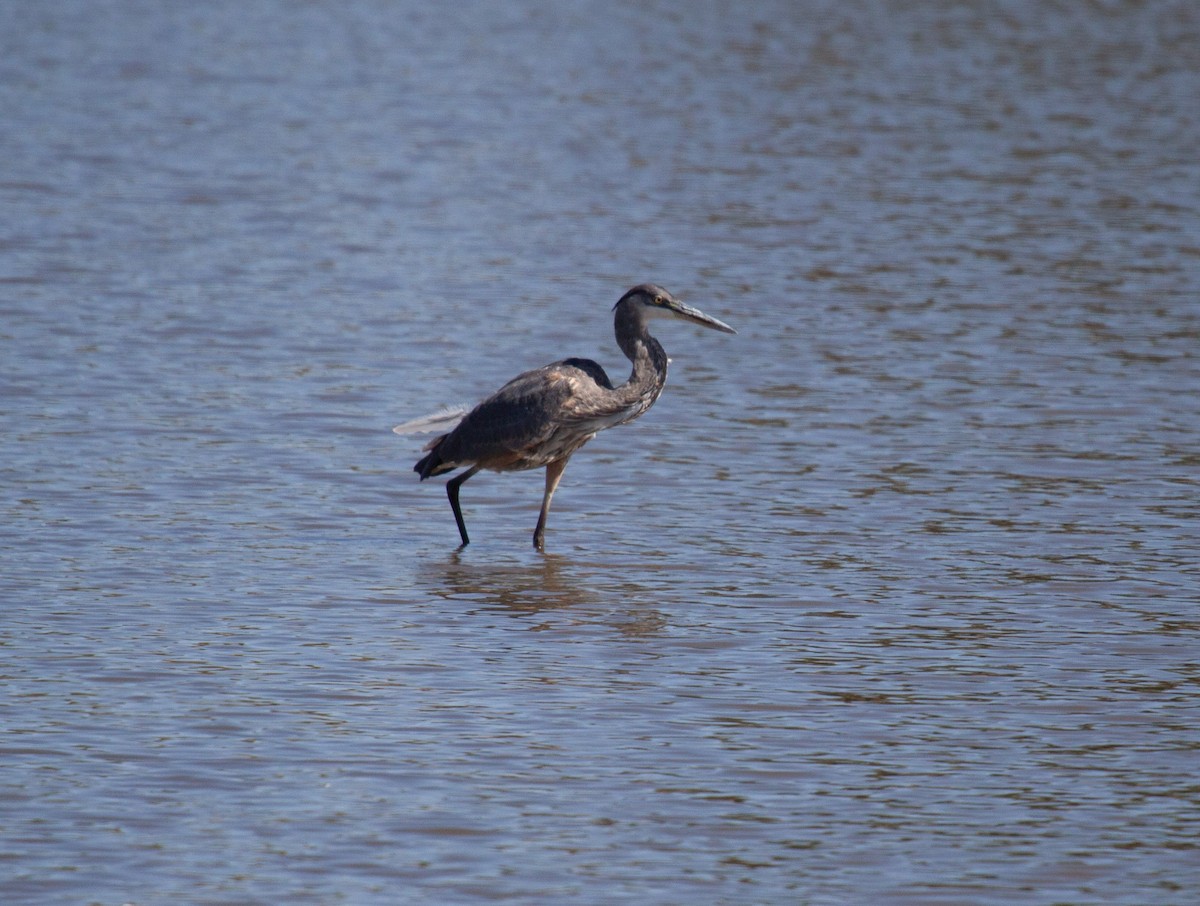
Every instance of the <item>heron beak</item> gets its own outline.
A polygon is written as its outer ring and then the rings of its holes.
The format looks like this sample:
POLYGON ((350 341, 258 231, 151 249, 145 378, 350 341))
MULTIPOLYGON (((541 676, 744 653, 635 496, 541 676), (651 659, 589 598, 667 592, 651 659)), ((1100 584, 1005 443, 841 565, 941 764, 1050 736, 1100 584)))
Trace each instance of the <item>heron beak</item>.
POLYGON ((723 322, 706 314, 699 310, 677 300, 672 299, 664 305, 665 310, 681 319, 706 327, 730 334, 737 334, 736 330, 723 322))

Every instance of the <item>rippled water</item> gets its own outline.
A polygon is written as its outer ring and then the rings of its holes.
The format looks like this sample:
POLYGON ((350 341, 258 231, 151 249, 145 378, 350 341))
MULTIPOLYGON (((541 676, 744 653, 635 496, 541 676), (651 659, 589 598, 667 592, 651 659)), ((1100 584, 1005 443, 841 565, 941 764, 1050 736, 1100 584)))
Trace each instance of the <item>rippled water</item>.
POLYGON ((824 903, 1191 903, 1200 884, 1197 495, 1200 455, 1200 122, 1200 16, 1194 3, 652 4, 114 3, 0 7, 0 487, 0 589, 0 892, 5 903, 782 902, 824 903), (599 436, 566 470, 541 556, 529 547, 542 475, 479 475, 462 490, 473 543, 463 551, 440 483, 416 483, 417 443, 388 429, 443 403, 472 402, 517 372, 568 355, 590 355, 623 376, 608 309, 629 285, 652 278, 740 331, 735 338, 664 322, 657 331, 674 360, 668 391, 644 420, 599 436))

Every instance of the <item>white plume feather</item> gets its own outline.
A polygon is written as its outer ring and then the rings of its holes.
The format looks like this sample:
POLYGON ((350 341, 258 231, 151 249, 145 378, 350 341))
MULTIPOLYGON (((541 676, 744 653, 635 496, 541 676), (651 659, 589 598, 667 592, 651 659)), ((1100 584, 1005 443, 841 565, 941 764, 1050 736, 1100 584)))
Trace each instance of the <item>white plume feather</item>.
POLYGON ((445 406, 437 412, 414 419, 394 427, 393 432, 399 435, 409 435, 435 432, 444 433, 453 429, 470 410, 466 405, 445 406))

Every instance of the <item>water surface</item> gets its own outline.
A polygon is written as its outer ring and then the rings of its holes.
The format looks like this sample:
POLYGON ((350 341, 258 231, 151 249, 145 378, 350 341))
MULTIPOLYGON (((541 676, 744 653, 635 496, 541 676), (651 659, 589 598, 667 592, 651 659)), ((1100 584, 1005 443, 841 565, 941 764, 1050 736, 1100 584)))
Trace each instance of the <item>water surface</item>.
POLYGON ((0 619, 0 885, 5 903, 784 902, 822 903, 1192 903, 1199 885, 1197 466, 1200 462, 1200 164, 1200 18, 1193 4, 829 4, 468 4, 453 10, 403 3, 169 5, 9 4, 0 14, 0 461, 3 615, 0 619), (417 444, 389 427, 446 403, 473 402, 519 371, 568 355, 589 355, 623 376, 608 309, 630 284, 651 279, 739 329, 738 337, 656 322, 674 364, 666 394, 640 422, 599 436, 567 468, 540 556, 530 546, 542 475, 478 475, 462 491, 473 543, 463 551, 439 482, 416 483, 417 444))

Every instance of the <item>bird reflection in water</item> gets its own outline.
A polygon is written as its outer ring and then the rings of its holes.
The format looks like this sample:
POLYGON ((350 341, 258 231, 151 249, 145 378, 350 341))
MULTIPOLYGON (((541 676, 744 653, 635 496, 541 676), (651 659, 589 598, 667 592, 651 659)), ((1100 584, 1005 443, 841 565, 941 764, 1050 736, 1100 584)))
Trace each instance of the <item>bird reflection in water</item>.
MULTIPOLYGON (((557 555, 548 555, 525 564, 475 563, 461 556, 461 551, 454 551, 441 563, 426 561, 421 568, 423 584, 443 599, 461 602, 472 610, 492 609, 505 611, 514 616, 526 617, 573 609, 572 623, 610 623, 624 636, 633 637, 654 635, 666 628, 668 619, 659 611, 648 607, 635 596, 626 596, 615 609, 609 595, 594 590, 594 578, 580 575, 578 563, 557 555)), ((535 629, 547 629, 564 624, 556 621, 529 627, 535 629)))

